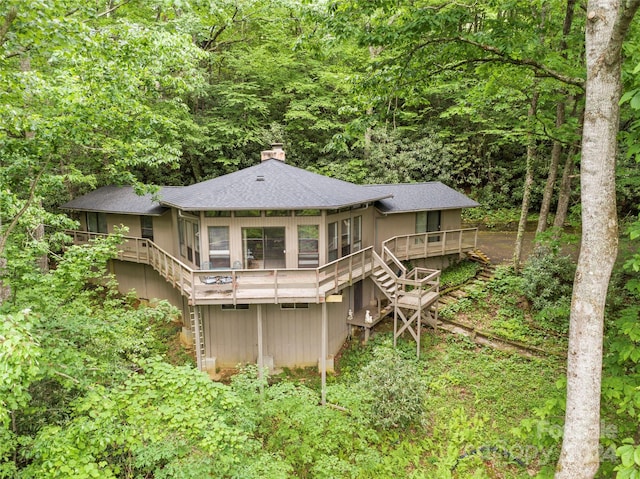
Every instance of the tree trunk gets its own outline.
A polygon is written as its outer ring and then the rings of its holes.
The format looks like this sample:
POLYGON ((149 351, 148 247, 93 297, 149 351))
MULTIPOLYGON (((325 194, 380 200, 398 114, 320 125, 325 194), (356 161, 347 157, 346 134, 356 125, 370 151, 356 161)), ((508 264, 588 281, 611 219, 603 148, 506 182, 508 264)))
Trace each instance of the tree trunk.
MULTIPOLYGON (((559 140, 555 140, 553 144, 550 167, 544 191, 536 233, 541 233, 547 229, 549 212, 556 181, 558 167, 563 148, 562 144, 559 140)), ((567 59, 567 37, 570 33, 574 15, 575 0, 567 0, 563 25, 562 38, 559 47, 560 53, 563 58, 567 59)), ((556 114, 556 127, 557 129, 565 123, 565 102, 561 101, 557 103, 556 114)))
POLYGON ((567 154, 563 171, 558 197, 558 201, 553 226, 558 230, 562 230, 566 220, 572 190, 571 185, 574 169, 574 161, 575 149, 571 148, 567 154))
POLYGON ((586 44, 587 73, 585 114, 582 142, 581 182, 582 220, 582 242, 575 279, 571 306, 567 372, 567 398, 563 442, 555 479, 593 479, 599 467, 600 407, 604 306, 611 272, 617 254, 618 234, 615 198, 615 162, 617 150, 616 136, 618 132, 621 64, 621 46, 640 0, 631 0, 622 7, 618 3, 605 0, 591 0, 587 9, 586 44))
POLYGON ((513 257, 513 265, 516 272, 520 269, 522 254, 522 250, 530 202, 531 191, 533 184, 533 164, 536 153, 536 150, 533 135, 533 128, 535 115, 536 115, 539 94, 536 90, 532 97, 528 113, 528 139, 527 148, 526 171, 521 211, 513 257))
MULTIPOLYGON (((548 221, 548 217, 555 187, 559 162, 561 157, 563 148, 562 144, 559 140, 555 140, 553 144, 548 175, 544 190, 543 195, 536 232, 536 234, 543 232, 547 229, 548 221)), ((557 106, 556 119, 556 128, 562 126, 565 121, 565 106, 564 102, 559 102, 557 106)))

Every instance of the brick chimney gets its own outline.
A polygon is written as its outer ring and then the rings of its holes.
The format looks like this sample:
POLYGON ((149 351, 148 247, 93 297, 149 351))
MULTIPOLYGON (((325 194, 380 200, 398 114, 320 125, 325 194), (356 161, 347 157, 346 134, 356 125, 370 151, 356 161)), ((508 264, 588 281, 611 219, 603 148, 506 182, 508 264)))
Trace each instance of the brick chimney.
POLYGON ((266 150, 261 152, 261 162, 270 159, 276 159, 280 161, 285 162, 285 156, 286 158, 285 152, 283 148, 283 143, 272 143, 270 150, 266 150))

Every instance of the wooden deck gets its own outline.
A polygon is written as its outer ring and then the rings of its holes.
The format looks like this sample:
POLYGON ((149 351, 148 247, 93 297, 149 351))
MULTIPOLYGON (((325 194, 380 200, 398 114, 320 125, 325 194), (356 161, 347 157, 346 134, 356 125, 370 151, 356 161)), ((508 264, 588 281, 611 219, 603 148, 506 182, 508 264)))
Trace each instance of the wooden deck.
MULTIPOLYGON (((347 287, 371 275, 377 258, 372 246, 315 269, 238 269, 198 270, 192 268, 159 247, 150 240, 125 236, 116 259, 149 265, 186 297, 191 305, 271 303, 322 303, 329 295, 338 294, 347 287)), ((428 241, 435 233, 400 236, 386 241, 384 250, 399 268, 404 268, 398 259, 402 260, 475 250, 476 229, 459 230, 438 232, 441 242, 428 241)), ((105 235, 78 231, 69 231, 75 244, 84 244, 105 235)), ((417 301, 422 304, 430 298, 423 297, 414 300, 407 296, 404 301, 417 301)))
POLYGON ((462 229, 397 236, 382 243, 384 248, 385 247, 397 258, 401 261, 415 259, 442 256, 450 254, 463 253, 475 250, 477 243, 477 228, 462 229))
MULTIPOLYGON (((150 241, 142 238, 125 237, 116 259, 149 265, 185 296, 189 298, 189 303, 193 305, 223 304, 282 303, 323 303, 327 296, 340 293, 343 289, 369 276, 373 267, 373 248, 369 247, 315 269, 232 269, 196 270, 183 263, 150 241)), ((77 231, 71 231, 75 244, 84 244, 104 235, 77 231)))

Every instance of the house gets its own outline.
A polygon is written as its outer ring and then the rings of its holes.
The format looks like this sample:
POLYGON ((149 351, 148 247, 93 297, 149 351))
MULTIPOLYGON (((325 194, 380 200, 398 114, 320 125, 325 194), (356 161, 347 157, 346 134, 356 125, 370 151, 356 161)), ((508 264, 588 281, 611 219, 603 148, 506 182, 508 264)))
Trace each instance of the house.
POLYGON ((338 352, 353 326, 361 326, 368 332, 384 315, 394 312, 397 336, 407 329, 419 341, 420 328, 415 325, 435 320, 440 269, 476 247, 476 228, 461 229, 461 209, 478 206, 474 201, 439 182, 362 186, 320 175, 287 164, 281 145, 273 145, 272 150, 262 152, 261 164, 190 186, 162 188, 156 198, 136 195, 132 188, 111 186, 101 188, 62 205, 80 220, 81 229, 71 233, 79 244, 123 225, 129 229, 118 258, 110 266, 123 292, 134 290, 140 298, 165 298, 183 311, 183 335, 195 344, 199 368, 210 371, 249 362, 274 367, 324 365, 338 352))

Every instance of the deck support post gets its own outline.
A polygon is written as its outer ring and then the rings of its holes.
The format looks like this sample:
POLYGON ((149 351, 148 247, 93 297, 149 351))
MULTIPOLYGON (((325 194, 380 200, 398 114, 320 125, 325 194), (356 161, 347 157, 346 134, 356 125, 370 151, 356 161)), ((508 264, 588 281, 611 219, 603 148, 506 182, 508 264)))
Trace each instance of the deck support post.
POLYGON ((201 332, 200 317, 199 313, 200 308, 196 306, 193 306, 194 335, 194 339, 196 352, 196 357, 197 369, 201 372, 203 369, 203 362, 201 346, 201 332))
POLYGON ((321 357, 320 361, 321 375, 321 403, 324 407, 326 404, 326 362, 328 346, 327 348, 328 332, 328 321, 327 306, 326 302, 322 302, 322 314, 321 337, 321 357))
POLYGON ((263 384, 264 367, 263 348, 263 339, 262 308, 262 304, 257 304, 257 329, 258 351, 257 365, 258 369, 258 376, 260 391, 262 397, 264 387, 263 384))

